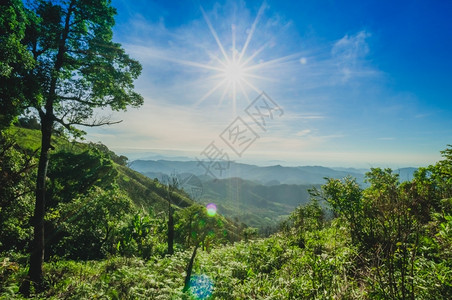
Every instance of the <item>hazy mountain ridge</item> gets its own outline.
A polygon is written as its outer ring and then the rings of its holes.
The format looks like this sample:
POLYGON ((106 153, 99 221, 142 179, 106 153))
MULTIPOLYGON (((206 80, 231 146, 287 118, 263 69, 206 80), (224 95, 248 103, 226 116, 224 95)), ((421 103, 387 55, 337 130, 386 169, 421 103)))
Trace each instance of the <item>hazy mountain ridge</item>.
MULTIPOLYGON (((241 163, 231 162, 229 168, 222 173, 217 179, 223 179, 236 177, 266 185, 289 184, 321 184, 325 183, 325 178, 342 178, 346 176, 353 176, 360 184, 364 184, 365 173, 371 169, 336 167, 310 166, 295 166, 297 167, 276 165, 268 166, 261 166, 241 163)), ((207 175, 205 169, 200 165, 198 161, 155 160, 136 160, 130 163, 130 168, 154 178, 153 175, 164 174, 168 175, 174 173, 190 173, 200 177, 213 178, 207 175)), ((401 181, 411 180, 417 168, 411 167, 395 169, 394 172, 398 174, 401 181)))
MULTIPOLYGON (((320 166, 310 166, 288 167, 279 165, 269 166, 261 166, 231 162, 229 169, 225 170, 219 179, 233 178, 236 177, 266 185, 289 184, 321 184, 325 182, 325 177, 332 178, 342 178, 349 175, 356 178, 358 182, 362 183, 364 179, 364 174, 357 169, 356 172, 339 170, 320 166)), ((131 168, 141 173, 149 175, 160 173, 166 174, 179 173, 191 173, 197 176, 207 175, 205 169, 200 166, 199 162, 195 161, 148 160, 135 160, 130 165, 131 168)))

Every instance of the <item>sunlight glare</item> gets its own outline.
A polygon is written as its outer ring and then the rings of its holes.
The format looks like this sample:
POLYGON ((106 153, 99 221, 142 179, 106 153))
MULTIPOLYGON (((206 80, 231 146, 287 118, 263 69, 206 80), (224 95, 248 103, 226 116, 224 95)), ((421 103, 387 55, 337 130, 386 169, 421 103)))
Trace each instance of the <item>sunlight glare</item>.
POLYGON ((245 77, 245 73, 244 66, 234 61, 230 61, 225 67, 223 71, 224 71, 224 76, 228 83, 232 83, 235 84, 241 82, 245 77))
POLYGON ((269 77, 263 76, 261 70, 266 67, 273 67, 287 62, 292 56, 281 57, 266 61, 260 60, 258 64, 255 60, 264 50, 271 46, 271 41, 266 42, 255 50, 249 48, 254 34, 257 29, 257 25, 267 7, 264 2, 260 7, 255 19, 247 33, 246 39, 243 45, 237 45, 237 26, 231 23, 231 32, 232 36, 231 43, 231 47, 225 47, 209 18, 207 14, 201 6, 201 11, 208 28, 214 39, 219 49, 219 53, 215 53, 211 50, 207 51, 209 56, 216 64, 205 64, 171 58, 171 61, 176 61, 182 64, 189 65, 213 71, 213 75, 208 78, 218 80, 194 105, 195 107, 199 105, 212 95, 217 92, 221 93, 218 106, 222 105, 224 99, 230 95, 233 115, 236 115, 237 100, 245 99, 250 103, 249 91, 254 91, 259 94, 263 92, 255 86, 253 82, 262 80, 269 81, 275 81, 274 77, 269 77), (252 53, 247 56, 247 51, 252 53))

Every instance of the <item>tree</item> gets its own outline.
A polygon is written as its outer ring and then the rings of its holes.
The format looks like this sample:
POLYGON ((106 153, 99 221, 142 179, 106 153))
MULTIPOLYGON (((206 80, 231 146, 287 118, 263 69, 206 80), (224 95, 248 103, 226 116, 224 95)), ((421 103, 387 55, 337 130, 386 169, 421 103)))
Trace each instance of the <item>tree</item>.
POLYGON ((37 64, 26 75, 27 82, 28 105, 36 110, 39 116, 42 135, 36 186, 36 199, 33 222, 34 232, 28 277, 22 286, 21 291, 27 294, 30 280, 38 287, 42 284, 42 266, 44 255, 44 221, 46 197, 46 180, 50 150, 53 149, 51 142, 55 124, 60 124, 72 134, 82 134, 74 125, 97 126, 118 123, 112 122, 107 118, 93 119, 95 108, 109 108, 115 111, 124 110, 130 105, 137 107, 143 103, 142 97, 133 90, 133 80, 137 78, 142 70, 140 64, 128 56, 118 43, 112 42, 112 28, 116 11, 111 5, 111 0, 63 0, 59 1, 41 0, 32 3, 27 9, 28 22, 24 42, 37 64))
POLYGON ((179 188, 179 181, 177 176, 173 173, 167 180, 167 187, 168 195, 167 199, 168 203, 168 221, 167 228, 168 226, 167 235, 167 242, 168 248, 167 253, 171 256, 174 252, 174 237, 175 233, 174 228, 175 223, 174 222, 174 210, 172 206, 173 198, 173 194, 175 190, 179 188))
POLYGON ((17 252, 28 247, 31 235, 31 229, 29 225, 30 218, 33 211, 33 184, 36 172, 36 164, 35 153, 29 150, 21 148, 15 141, 17 137, 8 130, 0 131, 0 252, 7 251, 13 251, 17 252))
POLYGON ((314 190, 313 192, 322 197, 330 204, 334 214, 337 216, 343 217, 348 223, 351 231, 351 236, 354 243, 361 243, 365 240, 364 219, 365 203, 362 198, 362 190, 354 178, 347 177, 342 180, 336 179, 327 179, 327 183, 321 187, 321 191, 314 190))
POLYGON ((46 231, 50 227, 49 233, 46 236, 46 254, 55 255, 72 259, 102 259, 108 254, 113 252, 118 233, 122 221, 132 209, 132 203, 130 199, 117 188, 113 188, 106 190, 94 185, 87 193, 79 195, 70 202, 66 203, 62 202, 46 216, 46 231))
MULTIPOLYGON (((306 234, 309 232, 314 232, 322 229, 324 225, 325 221, 325 213, 321 206, 320 206, 318 197, 320 196, 320 191, 316 189, 310 191, 311 195, 311 200, 309 203, 301 205, 295 209, 290 216, 287 221, 282 224, 283 228, 286 232, 290 233, 293 239, 293 243, 300 247, 300 248, 304 248, 306 243, 306 234)), ((245 238, 246 241, 246 235, 245 238)))
POLYGON ((215 229, 223 228, 223 224, 220 219, 217 215, 210 216, 207 212, 207 208, 197 204, 193 204, 191 207, 183 209, 186 214, 192 215, 189 217, 190 221, 189 230, 188 235, 193 233, 192 242, 194 246, 192 254, 186 269, 186 273, 185 277, 184 282, 183 292, 187 292, 190 287, 190 281, 195 259, 196 259, 196 254, 199 247, 205 248, 210 242, 210 241, 215 235, 215 229))

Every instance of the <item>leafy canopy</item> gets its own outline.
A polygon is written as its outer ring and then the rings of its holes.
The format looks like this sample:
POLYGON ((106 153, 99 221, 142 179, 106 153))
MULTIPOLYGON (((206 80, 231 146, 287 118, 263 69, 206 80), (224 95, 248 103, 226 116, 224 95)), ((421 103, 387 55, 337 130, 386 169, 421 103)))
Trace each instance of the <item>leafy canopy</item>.
POLYGON ((25 30, 27 22, 26 16, 23 7, 22 1, 18 0, 7 0, 2 2, 0 12, 0 129, 8 127, 13 120, 21 113, 22 104, 25 99, 25 94, 24 89, 26 85, 23 79, 24 74, 34 66, 34 61, 32 56, 27 50, 26 46, 20 42, 25 38, 25 30))
POLYGON ((113 110, 126 110, 127 106, 139 107, 144 99, 137 93, 133 91, 133 80, 137 78, 141 72, 141 66, 138 62, 127 55, 121 45, 112 41, 115 10, 108 0, 95 0, 47 1, 41 0, 33 3, 27 9, 29 23, 26 30, 24 41, 37 63, 36 67, 27 74, 31 83, 32 96, 29 104, 39 112, 41 119, 45 116, 64 125, 68 129, 75 132, 73 125, 86 125, 90 126, 108 124, 108 118, 94 118, 95 108, 109 108, 113 110))

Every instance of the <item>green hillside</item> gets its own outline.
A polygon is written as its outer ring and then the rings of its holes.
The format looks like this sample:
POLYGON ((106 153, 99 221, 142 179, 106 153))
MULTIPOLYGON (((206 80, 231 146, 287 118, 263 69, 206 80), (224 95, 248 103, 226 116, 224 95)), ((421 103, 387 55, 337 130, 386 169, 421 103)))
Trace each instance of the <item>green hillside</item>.
MULTIPOLYGON (((47 258, 57 255, 77 259, 98 259, 114 254, 148 257, 152 255, 165 254, 169 221, 168 200, 171 204, 174 246, 183 248, 189 246, 197 239, 190 237, 195 224, 188 227, 183 223, 187 218, 197 222, 205 218, 206 209, 189 198, 188 194, 174 186, 170 186, 149 178, 127 167, 125 157, 118 156, 102 144, 87 143, 71 141, 63 135, 56 135, 53 139, 47 181, 47 196, 45 224, 48 239, 46 253, 47 258)), ((1 172, 1 185, 0 192, 2 208, 0 212, 0 251, 14 251, 25 254, 28 248, 32 233, 30 221, 33 214, 35 182, 40 139, 40 130, 17 127, 12 127, 1 134, 2 151, 0 156, 1 172)), ((240 238, 242 227, 218 214, 213 218, 219 222, 213 227, 222 232, 218 243, 240 238)))
MULTIPOLYGON (((398 174, 389 169, 373 169, 366 176, 369 185, 364 188, 354 178, 328 179, 325 184, 312 190, 307 201, 297 204, 307 197, 305 186, 294 185, 264 186, 237 178, 208 182, 204 188, 204 197, 227 195, 218 205, 218 213, 254 212, 240 216, 258 225, 274 222, 273 215, 286 213, 277 232, 267 238, 257 238, 255 229, 234 223, 220 214, 190 200, 185 192, 151 179, 128 168, 124 157, 119 157, 103 145, 73 142, 61 135, 54 138, 47 181, 47 212, 45 218, 46 240, 43 287, 31 291, 31 298, 43 299, 451 299, 452 287, 449 277, 452 272, 452 148, 442 152, 444 159, 435 165, 419 169, 411 181, 401 181, 398 174), (282 195, 285 201, 272 202, 282 195), (234 202, 237 196, 248 200, 234 202), (174 242, 171 253, 170 240, 174 242)), ((18 289, 26 278, 32 232, 31 221, 34 204, 33 190, 36 173, 36 146, 39 142, 39 131, 12 127, 1 135, 0 168, 0 299, 25 299, 18 289)))
MULTIPOLYGON (((112 160, 112 168, 119 173, 115 176, 115 180, 121 191, 125 192, 130 198, 135 206, 147 210, 151 208, 157 211, 162 211, 166 209, 167 205, 167 196, 168 192, 166 186, 139 173, 123 165, 116 162, 118 157, 104 145, 100 144, 70 141, 64 136, 60 135, 53 138, 52 146, 55 148, 53 153, 57 153, 66 152, 74 154, 80 154, 92 150, 98 150, 112 160)), ((39 149, 41 134, 39 130, 20 127, 12 127, 10 131, 13 138, 16 140, 19 147, 33 152, 39 149)), ((188 207, 194 203, 183 190, 179 190, 174 193, 173 204, 177 207, 188 207)))

